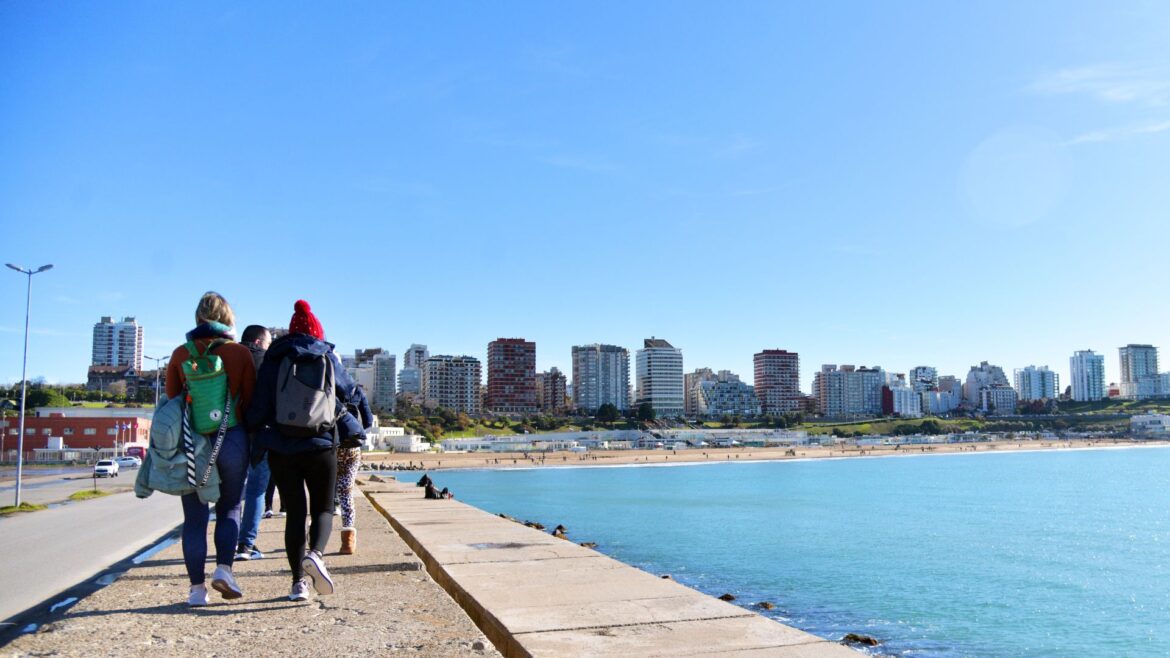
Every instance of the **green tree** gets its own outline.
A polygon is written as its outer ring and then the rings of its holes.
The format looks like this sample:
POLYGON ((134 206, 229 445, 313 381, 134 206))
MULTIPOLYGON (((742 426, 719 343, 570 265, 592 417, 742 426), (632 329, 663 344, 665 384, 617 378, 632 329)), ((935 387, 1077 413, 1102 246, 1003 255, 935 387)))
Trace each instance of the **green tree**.
POLYGON ((654 421, 656 417, 656 412, 650 403, 642 403, 637 410, 637 418, 639 421, 648 422, 654 421))
POLYGON ((600 422, 604 423, 611 428, 614 422, 619 419, 620 413, 614 404, 610 403, 606 403, 601 405, 596 414, 596 419, 600 422))

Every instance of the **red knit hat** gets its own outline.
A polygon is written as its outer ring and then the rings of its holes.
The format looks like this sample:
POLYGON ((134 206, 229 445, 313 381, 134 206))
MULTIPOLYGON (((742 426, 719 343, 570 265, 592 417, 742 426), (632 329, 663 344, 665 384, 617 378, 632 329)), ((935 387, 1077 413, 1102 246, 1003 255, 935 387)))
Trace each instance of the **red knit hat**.
POLYGON ((303 300, 297 300, 294 305, 294 313, 289 324, 289 329, 290 333, 301 333, 310 335, 320 340, 324 340, 325 336, 323 329, 317 318, 312 312, 309 303, 303 300))

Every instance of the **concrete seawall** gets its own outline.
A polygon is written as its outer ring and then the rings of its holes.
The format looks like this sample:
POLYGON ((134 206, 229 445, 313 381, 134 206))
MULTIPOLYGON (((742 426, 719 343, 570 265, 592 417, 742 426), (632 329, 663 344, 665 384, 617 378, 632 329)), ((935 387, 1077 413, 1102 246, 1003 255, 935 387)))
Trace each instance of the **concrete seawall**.
POLYGON ((420 559, 432 578, 449 593, 506 658, 537 656, 766 656, 801 658, 855 658, 860 654, 841 645, 789 627, 669 580, 659 578, 575 544, 453 500, 425 500, 415 485, 390 481, 368 483, 362 490, 420 559))

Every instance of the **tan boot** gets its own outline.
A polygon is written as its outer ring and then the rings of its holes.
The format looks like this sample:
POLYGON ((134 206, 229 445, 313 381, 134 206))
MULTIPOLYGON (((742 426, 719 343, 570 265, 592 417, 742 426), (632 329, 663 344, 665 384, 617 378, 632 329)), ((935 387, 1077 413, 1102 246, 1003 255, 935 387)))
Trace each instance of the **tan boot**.
POLYGON ((343 555, 350 555, 355 553, 356 549, 356 528, 343 528, 341 531, 341 547, 339 553, 343 555))

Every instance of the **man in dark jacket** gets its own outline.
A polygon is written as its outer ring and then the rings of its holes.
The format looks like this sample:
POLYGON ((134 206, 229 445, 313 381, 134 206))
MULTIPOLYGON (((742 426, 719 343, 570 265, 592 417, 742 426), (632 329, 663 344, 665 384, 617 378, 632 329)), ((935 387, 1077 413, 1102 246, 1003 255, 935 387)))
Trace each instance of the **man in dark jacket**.
MULTIPOLYGON (((251 464, 248 472, 244 495, 244 508, 235 560, 263 559, 263 553, 254 546, 263 509, 265 496, 270 479, 270 470, 264 454, 253 446, 251 464)), ((240 342, 251 351, 254 366, 258 372, 265 357, 265 353, 272 341, 272 335, 266 327, 259 325, 249 325, 242 333, 240 342)))
MULTIPOLYGON (((290 601, 308 601, 310 585, 319 594, 332 594, 334 583, 324 563, 322 556, 332 531, 332 507, 337 470, 335 425, 306 431, 304 427, 290 428, 291 418, 276 418, 278 402, 292 390, 305 390, 306 383, 296 373, 318 372, 322 377, 317 382, 327 381, 331 371, 335 402, 349 403, 354 384, 333 351, 333 345, 324 341, 325 333, 306 301, 297 300, 289 327, 289 334, 272 342, 257 376, 257 385, 246 418, 248 428, 256 433, 257 444, 267 451, 270 468, 286 510, 285 548, 293 578, 290 601), (308 548, 306 552, 305 529, 306 516, 310 524, 308 548), (277 382, 283 368, 287 381, 277 382)), ((325 407, 309 405, 310 416, 325 407)), ((336 422, 336 406, 331 404, 332 424, 336 422)))

